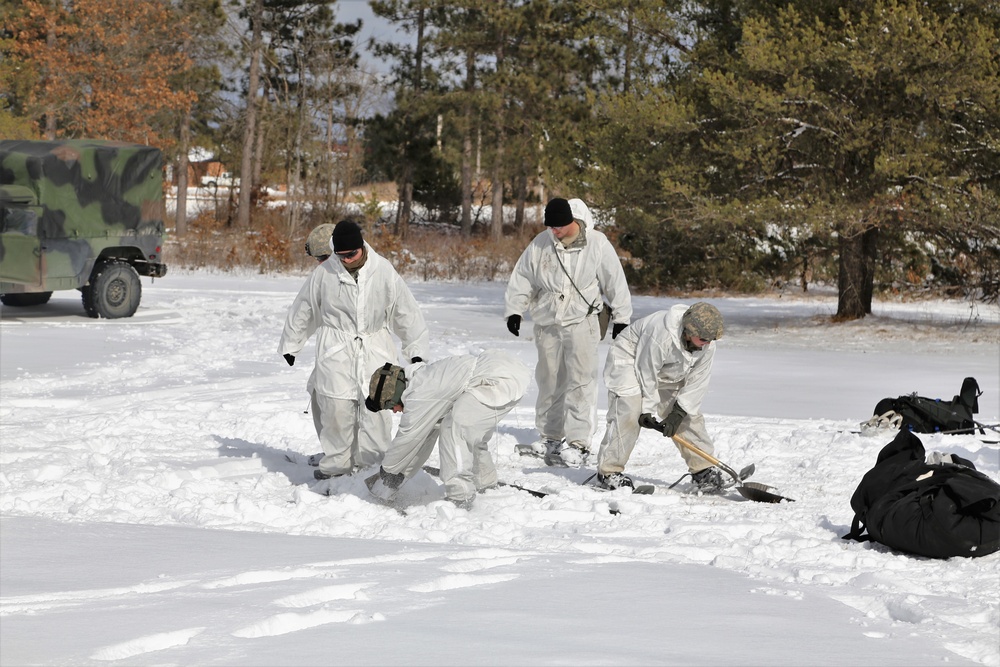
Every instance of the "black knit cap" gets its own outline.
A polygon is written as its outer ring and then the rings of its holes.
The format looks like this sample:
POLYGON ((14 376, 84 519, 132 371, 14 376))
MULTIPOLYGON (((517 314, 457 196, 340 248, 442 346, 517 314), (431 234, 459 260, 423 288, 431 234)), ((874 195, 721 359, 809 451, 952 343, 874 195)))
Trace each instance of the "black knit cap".
POLYGON ((348 220, 344 220, 337 223, 332 233, 332 242, 335 253, 345 252, 362 248, 364 244, 361 229, 355 222, 348 220))
POLYGON ((544 225, 550 227, 562 227, 570 224, 574 221, 572 210, 568 201, 563 198, 552 198, 545 207, 544 218, 544 225))

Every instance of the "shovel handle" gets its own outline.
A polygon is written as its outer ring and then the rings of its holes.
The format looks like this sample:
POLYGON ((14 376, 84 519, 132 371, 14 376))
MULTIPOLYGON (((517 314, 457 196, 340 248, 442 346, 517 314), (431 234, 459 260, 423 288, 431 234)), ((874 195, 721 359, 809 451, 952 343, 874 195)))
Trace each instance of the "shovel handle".
POLYGON ((744 484, 738 473, 730 467, 722 462, 718 459, 704 451, 681 436, 675 434, 672 438, 675 442, 696 454, 702 458, 723 470, 732 477, 738 485, 744 484))
MULTIPOLYGON (((723 470, 735 480, 738 486, 743 486, 743 480, 737 472, 727 465, 690 442, 680 435, 676 434, 672 436, 673 441, 696 454, 700 457, 723 470)), ((651 426, 654 430, 662 432, 662 423, 659 427, 651 426)))

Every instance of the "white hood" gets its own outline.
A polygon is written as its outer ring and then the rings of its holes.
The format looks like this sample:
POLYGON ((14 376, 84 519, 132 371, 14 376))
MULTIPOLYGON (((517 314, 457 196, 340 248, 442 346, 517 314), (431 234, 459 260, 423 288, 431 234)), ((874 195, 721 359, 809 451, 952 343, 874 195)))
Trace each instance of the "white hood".
POLYGON ((569 199, 569 203, 574 219, 583 222, 586 229, 590 230, 594 228, 594 220, 591 212, 587 205, 579 198, 569 199))

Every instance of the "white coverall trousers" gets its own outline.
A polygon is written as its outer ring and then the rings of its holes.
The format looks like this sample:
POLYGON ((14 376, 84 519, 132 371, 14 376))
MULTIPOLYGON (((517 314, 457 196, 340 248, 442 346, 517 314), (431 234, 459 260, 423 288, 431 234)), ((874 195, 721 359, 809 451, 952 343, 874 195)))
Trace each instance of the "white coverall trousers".
POLYGON ((598 384, 598 358, 599 324, 597 315, 592 315, 573 325, 534 325, 534 333, 538 359, 534 374, 539 389, 536 404, 536 428, 543 439, 560 440, 564 438, 569 443, 587 451, 591 449, 598 384))
MULTIPOLYGON (((624 396, 609 391, 609 404, 607 414, 607 429, 599 449, 597 467, 600 474, 605 475, 616 472, 623 472, 635 446, 641 430, 638 422, 642 407, 642 398, 639 394, 624 396)), ((714 455, 714 447, 705 427, 704 417, 700 414, 686 415, 676 433, 709 454, 714 455)), ((677 448, 688 467, 688 471, 693 473, 709 467, 711 463, 670 440, 677 448)), ((675 388, 661 386, 660 401, 657 406, 658 414, 656 418, 661 419, 672 410, 675 393, 675 388)), ((651 430, 659 438, 666 440, 658 433, 651 430)))
POLYGON ((358 400, 335 398, 323 395, 314 390, 310 393, 313 421, 324 455, 319 464, 320 471, 329 475, 351 474, 355 470, 379 464, 391 439, 391 412, 372 413, 358 400))

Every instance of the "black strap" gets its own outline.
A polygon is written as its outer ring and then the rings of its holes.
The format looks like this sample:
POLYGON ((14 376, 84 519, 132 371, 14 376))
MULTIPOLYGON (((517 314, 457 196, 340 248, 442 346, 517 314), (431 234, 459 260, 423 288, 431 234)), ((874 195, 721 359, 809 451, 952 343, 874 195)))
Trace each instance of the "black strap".
POLYGON ((560 266, 569 279, 571 284, 584 301, 589 307, 587 314, 588 317, 598 309, 597 302, 592 303, 588 302, 573 280, 573 279, 559 257, 558 250, 554 248, 553 250, 560 266))
POLYGON ((841 538, 847 540, 849 539, 861 542, 870 541, 871 537, 868 535, 864 535, 867 529, 863 526, 859 516, 855 515, 850 532, 841 538))
POLYGON ((374 400, 380 404, 381 404, 382 400, 381 396, 385 381, 388 375, 388 371, 391 370, 392 364, 387 361, 381 370, 379 381, 376 388, 374 400))

